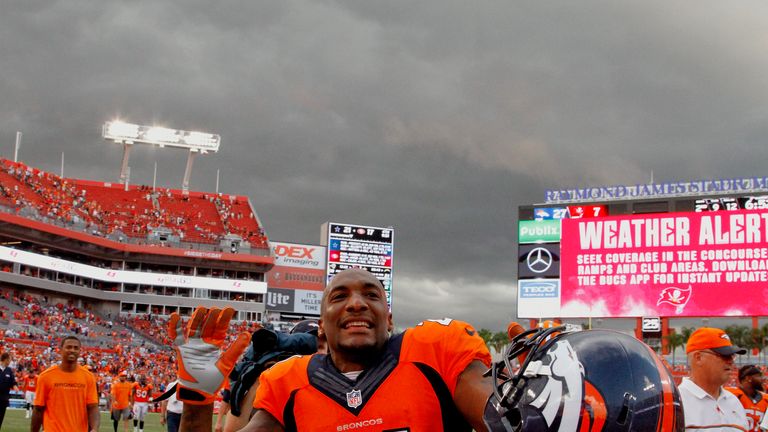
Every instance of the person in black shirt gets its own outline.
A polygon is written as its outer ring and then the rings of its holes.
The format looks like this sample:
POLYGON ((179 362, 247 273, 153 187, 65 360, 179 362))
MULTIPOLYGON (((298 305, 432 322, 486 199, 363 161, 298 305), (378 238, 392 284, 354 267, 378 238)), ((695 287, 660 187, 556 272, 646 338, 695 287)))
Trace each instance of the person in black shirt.
POLYGON ((7 407, 9 406, 10 391, 17 385, 13 370, 10 367, 11 357, 8 352, 0 353, 0 427, 1 429, 7 407))

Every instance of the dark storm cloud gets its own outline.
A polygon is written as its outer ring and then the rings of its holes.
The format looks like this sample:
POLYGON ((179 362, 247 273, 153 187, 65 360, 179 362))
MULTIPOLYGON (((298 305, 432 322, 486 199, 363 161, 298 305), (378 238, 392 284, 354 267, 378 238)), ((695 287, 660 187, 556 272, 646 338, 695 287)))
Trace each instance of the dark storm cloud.
MULTIPOLYGON (((214 4, 201 1, 85 2, 6 1, 0 14, 2 73, 0 77, 0 154, 10 157, 15 130, 25 132, 21 155, 23 161, 57 173, 63 151, 66 176, 115 181, 121 156, 119 146, 101 141, 100 123, 118 116, 134 122, 221 133, 222 152, 196 159, 192 188, 213 191, 218 168, 223 192, 250 196, 272 239, 316 243, 326 220, 396 227, 396 316, 400 325, 412 324, 428 314, 453 316, 501 330, 514 308, 516 205, 542 201, 545 188, 646 182, 653 170, 656 180, 761 175, 765 135, 768 58, 764 56, 766 7, 762 2, 722 3, 615 2, 399 1, 267 1, 214 4)), ((149 185, 157 162, 159 185, 179 187, 184 168, 184 152, 136 147, 131 157, 132 181, 149 185)))

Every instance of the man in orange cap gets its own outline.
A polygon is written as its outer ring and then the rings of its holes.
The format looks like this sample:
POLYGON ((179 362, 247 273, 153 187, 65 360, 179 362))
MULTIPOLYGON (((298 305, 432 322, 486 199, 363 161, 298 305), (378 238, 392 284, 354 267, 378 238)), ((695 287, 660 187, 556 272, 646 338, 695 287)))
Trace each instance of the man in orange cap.
POLYGON ((690 378, 684 378, 679 387, 684 409, 686 429, 705 429, 709 431, 720 431, 747 430, 748 424, 745 411, 737 397, 723 388, 735 370, 734 361, 735 354, 744 355, 746 350, 733 346, 729 336, 722 329, 705 327, 696 330, 689 338, 686 347, 686 351, 691 372, 690 378))

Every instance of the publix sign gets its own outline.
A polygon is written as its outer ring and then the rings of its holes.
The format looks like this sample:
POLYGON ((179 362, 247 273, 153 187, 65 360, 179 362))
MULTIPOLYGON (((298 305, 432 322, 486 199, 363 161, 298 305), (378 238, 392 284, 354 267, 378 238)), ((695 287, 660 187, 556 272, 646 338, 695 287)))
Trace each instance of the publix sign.
POLYGON ((518 241, 520 244, 531 243, 553 243, 560 242, 561 236, 561 220, 541 220, 539 221, 519 221, 518 232, 518 241))

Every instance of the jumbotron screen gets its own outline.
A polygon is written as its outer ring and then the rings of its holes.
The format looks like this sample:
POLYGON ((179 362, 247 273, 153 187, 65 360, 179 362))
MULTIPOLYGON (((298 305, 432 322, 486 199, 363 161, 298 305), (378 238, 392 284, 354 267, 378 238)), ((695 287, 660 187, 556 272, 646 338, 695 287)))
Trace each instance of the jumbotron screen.
POLYGON ((392 307, 392 277, 393 263, 394 231, 393 227, 377 227, 329 222, 324 225, 323 240, 327 245, 327 268, 326 273, 328 282, 336 274, 344 270, 355 268, 362 268, 372 273, 382 284, 386 292, 388 305, 392 307))
MULTIPOLYGON (((602 204, 602 216, 571 218, 567 210, 560 219, 549 218, 537 206, 527 210, 534 220, 523 220, 523 209, 518 230, 520 242, 518 257, 518 316, 522 318, 557 317, 569 318, 590 317, 619 317, 758 316, 768 315, 768 196, 746 196, 742 197, 694 197, 677 206, 672 199, 664 205, 670 211, 639 214, 614 214, 610 205, 602 204), (553 238, 553 232, 560 235, 559 241, 553 238)), ((620 203, 618 207, 629 213, 633 208, 632 204, 620 203)), ((557 207, 553 207, 549 214, 558 214, 557 207)))

